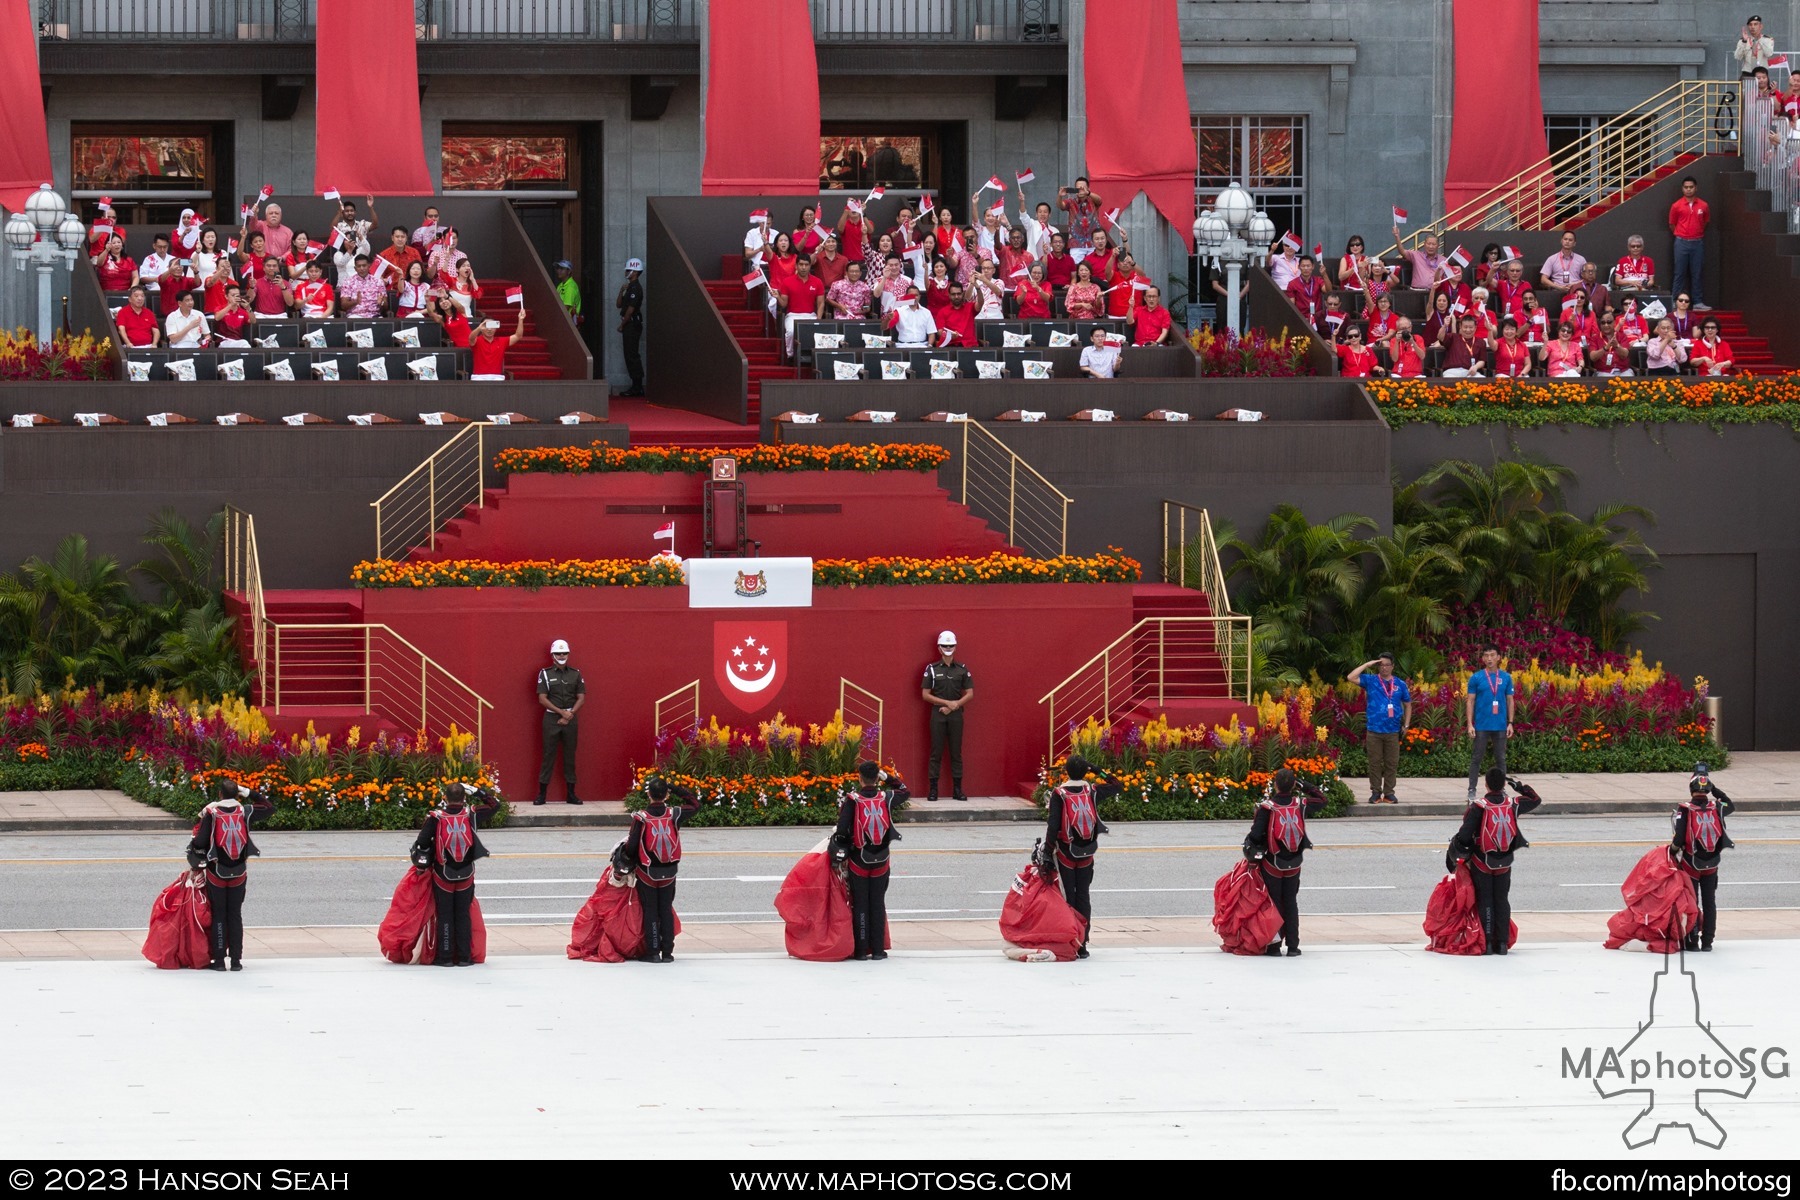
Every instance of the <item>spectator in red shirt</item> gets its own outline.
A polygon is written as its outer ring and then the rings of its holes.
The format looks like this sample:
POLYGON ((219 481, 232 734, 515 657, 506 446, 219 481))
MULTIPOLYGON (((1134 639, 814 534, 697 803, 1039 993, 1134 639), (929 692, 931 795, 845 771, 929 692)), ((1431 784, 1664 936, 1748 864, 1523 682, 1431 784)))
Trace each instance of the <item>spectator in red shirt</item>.
POLYGON ((835 236, 828 236, 812 260, 812 272, 824 285, 827 289, 844 277, 850 260, 847 256, 839 252, 839 242, 835 236))
POLYGON ((295 232, 290 244, 289 252, 282 258, 286 275, 292 280, 304 280, 308 266, 318 258, 320 254, 314 253, 308 234, 303 230, 295 232))
POLYGON ((139 281, 136 261, 124 254, 125 242, 121 235, 114 233, 108 238, 103 255, 95 265, 102 290, 107 292, 126 291, 138 285, 139 281))
POLYGON ((408 231, 402 226, 396 226, 390 232, 390 246, 380 251, 378 257, 387 263, 390 269, 383 271, 381 278, 390 291, 396 291, 407 278, 411 264, 416 263, 423 265, 424 260, 419 251, 410 244, 408 231))
POLYGON ((1013 279, 1015 272, 1028 268, 1037 259, 1027 246, 1026 230, 1015 228, 1010 230, 1006 242, 998 247, 996 260, 1001 278, 1009 280, 1013 279))
POLYGON ((1495 365, 1496 377, 1518 378, 1528 375, 1531 369, 1532 355, 1530 347, 1520 340, 1520 324, 1515 318, 1508 316, 1501 320, 1501 338, 1495 346, 1495 365))
POLYGON ((492 319, 484 320, 470 343, 472 354, 471 380, 497 381, 505 379, 504 362, 507 349, 519 343, 525 335, 526 310, 521 305, 512 334, 503 341, 496 336, 500 322, 492 319))
POLYGON ((772 245, 765 255, 764 269, 771 288, 778 288, 781 282, 794 275, 799 255, 795 252, 792 236, 785 232, 776 235, 772 245))
POLYGON ((331 317, 336 313, 335 291, 324 279, 324 265, 316 260, 308 265, 307 278, 292 288, 293 301, 301 317, 318 319, 331 317))
POLYGON ((1479 377, 1485 374, 1485 344, 1476 336, 1476 324, 1472 315, 1465 315, 1458 318, 1455 331, 1447 339, 1444 344, 1443 374, 1445 378, 1479 377))
POLYGON ((1706 311, 1711 307, 1702 302, 1702 279, 1704 267, 1704 237, 1710 215, 1707 202, 1697 197, 1697 180, 1690 176, 1683 179, 1681 186, 1682 196, 1672 205, 1669 215, 1669 225, 1675 241, 1673 289, 1677 292, 1688 292, 1694 301, 1693 306, 1696 311, 1706 311))
POLYGON ((795 351, 795 324, 801 320, 814 320, 822 318, 827 288, 821 279, 812 273, 810 260, 803 257, 798 260, 794 274, 788 277, 775 290, 779 311, 784 314, 783 321, 787 355, 791 358, 795 351))
POLYGON ((263 275, 254 281, 253 310, 258 319, 285 318, 293 306, 292 295, 282 277, 281 261, 271 254, 263 259, 263 275))
POLYGON ((854 210, 847 205, 845 209, 840 215, 836 227, 838 237, 839 249, 846 258, 852 261, 860 261, 863 257, 865 234, 865 228, 861 212, 854 210))
POLYGON ((1130 323, 1134 318, 1144 286, 1149 279, 1137 270, 1132 254, 1126 253, 1119 257, 1115 271, 1108 283, 1107 316, 1130 323))
POLYGON ((1580 343, 1575 340, 1575 328, 1568 320, 1558 323, 1556 338, 1544 345, 1540 351, 1540 357, 1550 378, 1577 378, 1582 374, 1584 356, 1580 343))
POLYGON ((470 348, 472 331, 469 319, 461 307, 446 293, 436 293, 430 308, 426 310, 429 317, 440 326, 452 346, 458 348, 470 348))
POLYGON ((1438 292, 1433 296, 1431 309, 1425 323, 1423 333, 1426 340, 1442 345, 1454 330, 1455 316, 1450 310, 1452 301, 1451 296, 1445 292, 1438 292))
POLYGON ((1688 355, 1688 361, 1701 376, 1721 376, 1735 367, 1734 357, 1730 347, 1720 336, 1719 322, 1715 318, 1709 317, 1702 322, 1700 337, 1694 341, 1688 355))
POLYGON ((978 344, 974 320, 976 308, 966 301, 963 289, 960 285, 952 284, 949 290, 949 304, 936 317, 940 331, 952 335, 945 344, 974 349, 978 344))
POLYGON ((817 230, 817 210, 809 205, 800 211, 795 228, 792 234, 792 243, 797 254, 809 257, 817 251, 822 244, 826 235, 817 230))
POLYGON ((1050 237, 1050 251, 1043 261, 1046 280, 1052 288, 1065 288, 1073 281, 1077 264, 1075 259, 1067 253, 1065 235, 1058 233, 1050 237))
POLYGON ((936 259, 932 265, 932 273, 923 292, 923 302, 925 307, 935 320, 939 320, 944 310, 949 306, 951 289, 957 286, 949 273, 948 264, 942 259, 936 259))
POLYGON ((1636 299, 1628 298, 1624 301, 1624 310, 1617 323, 1617 328, 1620 340, 1629 346, 1639 344, 1647 341, 1649 334, 1648 324, 1638 311, 1636 299))
POLYGON ((1589 362, 1596 375, 1608 377, 1628 377, 1634 374, 1631 364, 1629 345, 1619 336, 1614 316, 1608 313, 1600 318, 1600 339, 1598 344, 1588 349, 1589 362))
POLYGON ((1052 290, 1046 279, 1045 263, 1032 263, 1028 269, 1027 278, 1017 281, 1015 288, 1015 298, 1018 318, 1026 320, 1048 320, 1051 316, 1052 290))
POLYGON ((1174 338, 1172 317, 1168 309, 1162 305, 1160 289, 1153 285, 1144 291, 1144 305, 1136 311, 1134 330, 1135 344, 1139 346, 1164 345, 1173 344, 1174 338))
POLYGON ((1365 253, 1365 242, 1361 236, 1352 236, 1348 241, 1337 271, 1337 288, 1346 291, 1362 290, 1368 276, 1369 260, 1365 253))
POLYGON ((1371 347, 1378 349, 1388 343, 1398 330, 1401 318, 1393 311, 1391 296, 1384 294, 1376 298, 1372 307, 1365 311, 1368 326, 1366 337, 1371 347))
POLYGON ((220 337, 222 346, 225 342, 247 342, 250 327, 254 322, 254 316, 245 302, 244 291, 240 284, 234 282, 226 285, 224 306, 212 317, 212 322, 220 337))
POLYGON ((147 307, 147 291, 141 286, 133 286, 130 290, 128 304, 120 310, 115 319, 124 345, 153 349, 159 344, 162 333, 162 323, 157 314, 147 307))
POLYGON ((242 227, 241 236, 247 240, 249 236, 259 233, 265 237, 264 246, 266 253, 284 259, 290 250, 294 231, 282 223, 283 211, 280 205, 271 201, 266 203, 263 219, 254 216, 255 208, 265 203, 260 199, 252 206, 252 214, 242 227))
POLYGON ((1418 378, 1423 375, 1427 344, 1415 335, 1410 319, 1401 316, 1398 321, 1396 331, 1388 347, 1388 354, 1391 368, 1376 367, 1376 373, 1400 379, 1418 378))
POLYGON ((1078 320, 1093 319, 1102 315, 1104 302, 1099 285, 1095 282, 1093 270, 1089 262, 1084 260, 1078 264, 1074 279, 1065 293, 1064 304, 1069 317, 1078 320))
POLYGON ((264 259, 268 257, 264 245, 264 238, 260 233, 240 243, 235 266, 235 275, 245 282, 247 293, 254 291, 253 283, 262 275, 264 268, 264 259))
POLYGON ((1629 295, 1651 289, 1654 285, 1655 269, 1653 260, 1644 254, 1645 244, 1643 236, 1634 234, 1628 238, 1626 254, 1617 263, 1612 276, 1612 285, 1625 295, 1629 295))
POLYGON ((1340 377, 1348 378, 1368 378, 1375 372, 1377 365, 1375 353, 1363 343, 1363 330, 1360 324, 1347 321, 1344 336, 1349 344, 1339 344, 1335 334, 1329 339, 1329 343, 1338 360, 1340 377))
POLYGON ((1475 270, 1475 282, 1477 286, 1487 285, 1491 287, 1491 282, 1501 270, 1501 247, 1496 243, 1489 243, 1483 249, 1475 270))
POLYGON ((1315 273, 1315 261, 1311 255, 1302 255, 1299 261, 1299 274, 1287 285, 1286 294, 1307 325, 1316 326, 1322 317, 1326 290, 1324 283, 1315 273))
POLYGON ((200 233, 195 251, 190 261, 193 275, 204 292, 200 307, 208 317, 223 308, 225 301, 225 288, 232 278, 232 264, 219 244, 217 231, 209 226, 200 233))
POLYGON ((1112 245, 1106 231, 1097 228, 1093 233, 1090 252, 1083 261, 1092 269, 1096 281, 1104 281, 1111 278, 1116 270, 1119 250, 1112 245))

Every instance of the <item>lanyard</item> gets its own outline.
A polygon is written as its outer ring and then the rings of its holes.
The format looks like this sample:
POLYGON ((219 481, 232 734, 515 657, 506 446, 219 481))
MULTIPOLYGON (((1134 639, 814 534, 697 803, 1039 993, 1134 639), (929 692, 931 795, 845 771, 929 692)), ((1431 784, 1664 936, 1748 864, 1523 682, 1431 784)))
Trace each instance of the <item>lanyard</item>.
POLYGON ((1497 702, 1498 692, 1498 673, 1494 671, 1484 670, 1484 675, 1487 677, 1490 694, 1497 702))

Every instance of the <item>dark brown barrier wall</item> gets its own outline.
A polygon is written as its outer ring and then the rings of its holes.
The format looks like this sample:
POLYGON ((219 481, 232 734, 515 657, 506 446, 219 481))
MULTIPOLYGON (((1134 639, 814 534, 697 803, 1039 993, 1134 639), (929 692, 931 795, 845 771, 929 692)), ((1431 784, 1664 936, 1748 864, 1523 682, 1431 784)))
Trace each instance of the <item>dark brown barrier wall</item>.
MULTIPOLYGON (((347 426, 196 426, 161 429, 48 427, 0 430, 0 502, 8 519, 0 522, 0 566, 9 571, 32 554, 48 557, 66 534, 86 535, 92 553, 113 555, 129 565, 146 555, 140 540, 154 512, 169 505, 200 527, 227 502, 255 515, 265 583, 277 588, 333 588, 347 586, 350 567, 374 554, 373 502, 458 431, 417 425, 367 428, 347 426)), ((628 444, 628 431, 621 425, 491 427, 485 434, 488 453, 507 446, 628 444)))

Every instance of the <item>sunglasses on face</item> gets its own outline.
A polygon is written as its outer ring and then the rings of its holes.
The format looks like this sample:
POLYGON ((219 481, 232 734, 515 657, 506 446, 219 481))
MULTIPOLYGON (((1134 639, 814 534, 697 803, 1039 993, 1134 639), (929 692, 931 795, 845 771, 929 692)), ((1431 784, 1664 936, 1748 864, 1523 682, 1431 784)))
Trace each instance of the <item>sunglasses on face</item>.
POLYGON ((1692 301, 1687 297, 1683 296, 1684 297, 1678 297, 1677 302, 1679 304, 1688 304, 1692 301))

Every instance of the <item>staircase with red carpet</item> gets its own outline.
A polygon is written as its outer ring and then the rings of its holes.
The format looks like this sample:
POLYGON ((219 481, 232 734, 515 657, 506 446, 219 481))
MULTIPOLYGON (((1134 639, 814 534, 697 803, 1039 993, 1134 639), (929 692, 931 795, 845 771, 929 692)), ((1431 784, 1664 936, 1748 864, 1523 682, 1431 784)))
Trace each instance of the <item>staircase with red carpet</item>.
MULTIPOLYGON (((525 335, 518 344, 509 348, 506 355, 506 368, 509 378, 520 381, 563 379, 562 370, 553 365, 547 341, 537 334, 535 321, 530 311, 526 310, 525 335)), ((501 322, 499 337, 509 337, 518 318, 516 306, 506 303, 505 299, 508 289, 519 286, 518 281, 496 278, 485 278, 477 281, 482 291, 480 315, 501 322)))
POLYGON ((761 381, 765 379, 794 379, 800 377, 797 369, 783 363, 783 340, 778 326, 761 302, 762 291, 747 291, 743 285, 742 257, 733 255, 720 258, 720 278, 703 281, 709 295, 722 314, 749 363, 749 388, 747 424, 760 428, 760 401, 761 381))
MULTIPOLYGON (((1254 707, 1229 697, 1229 679, 1210 627, 1166 626, 1151 625, 1139 632, 1132 664, 1133 695, 1138 699, 1119 716, 1141 724, 1163 715, 1174 726, 1225 725, 1235 713, 1243 724, 1255 723, 1254 707)), ((1148 583, 1133 587, 1133 623, 1156 617, 1206 617, 1214 615, 1206 593, 1172 584, 1148 583)))
POLYGON ((1590 206, 1561 226, 1572 231, 1591 221, 1697 162, 1701 156, 1693 153, 1685 153, 1632 183, 1607 199, 1590 206))

